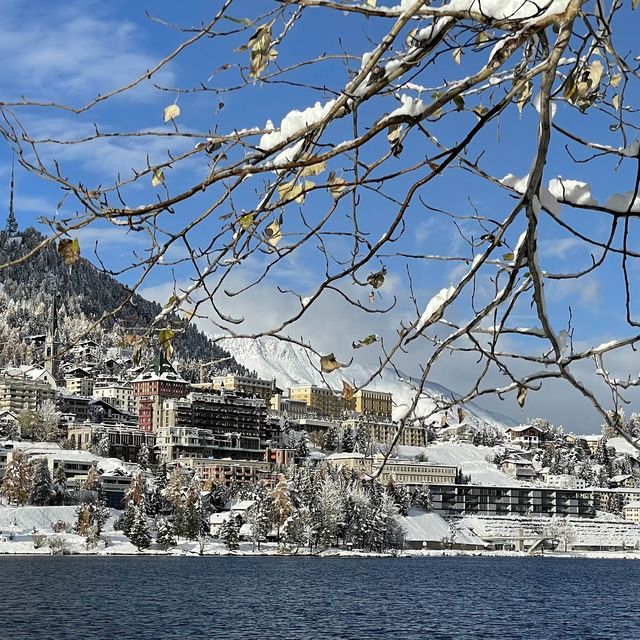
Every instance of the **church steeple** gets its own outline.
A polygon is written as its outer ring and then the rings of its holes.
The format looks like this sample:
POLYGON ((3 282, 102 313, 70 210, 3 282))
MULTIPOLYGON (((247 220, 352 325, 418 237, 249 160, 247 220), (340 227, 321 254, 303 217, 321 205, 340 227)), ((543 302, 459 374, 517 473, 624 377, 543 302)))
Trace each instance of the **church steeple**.
POLYGON ((15 216, 14 208, 15 166, 15 158, 12 158, 12 164, 10 188, 10 194, 9 209, 7 221, 5 228, 5 233, 8 238, 16 235, 18 231, 18 225, 15 216))

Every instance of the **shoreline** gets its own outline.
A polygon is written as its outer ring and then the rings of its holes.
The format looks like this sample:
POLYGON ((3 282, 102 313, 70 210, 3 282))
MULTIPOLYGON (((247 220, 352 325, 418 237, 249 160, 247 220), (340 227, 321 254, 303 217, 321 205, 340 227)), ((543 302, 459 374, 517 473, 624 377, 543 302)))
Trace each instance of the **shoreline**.
POLYGON ((245 557, 338 559, 342 558, 361 559, 403 559, 426 558, 466 557, 489 558, 525 558, 534 560, 543 559, 559 559, 570 560, 574 559, 597 560, 640 560, 640 552, 632 551, 582 551, 552 552, 548 551, 543 554, 530 555, 526 552, 514 551, 470 550, 404 550, 396 553, 360 552, 337 550, 327 550, 320 552, 291 552, 274 549, 270 549, 258 551, 246 550, 231 551, 222 549, 206 549, 202 554, 197 550, 173 548, 169 550, 152 549, 136 552, 114 549, 84 550, 73 550, 64 554, 53 554, 45 549, 35 549, 31 552, 21 549, 13 553, 5 549, 0 550, 0 557, 35 557, 39 556, 50 557, 172 557, 176 558, 197 557, 245 557))

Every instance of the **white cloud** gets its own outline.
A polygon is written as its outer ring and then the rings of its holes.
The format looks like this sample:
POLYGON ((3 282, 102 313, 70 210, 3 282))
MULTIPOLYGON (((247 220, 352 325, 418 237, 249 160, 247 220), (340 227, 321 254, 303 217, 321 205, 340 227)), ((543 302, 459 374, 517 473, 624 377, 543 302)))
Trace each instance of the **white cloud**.
MULTIPOLYGON (((12 74, 2 74, 2 91, 3 95, 23 95, 27 98, 73 102, 90 100, 97 94, 124 84, 153 66, 156 60, 142 45, 143 37, 132 23, 121 19, 115 12, 110 13, 103 3, 84 1, 34 4, 4 0, 0 4, 3 19, 0 25, 0 56, 11 65, 12 74), (104 87, 105 78, 109 81, 110 87, 104 87)), ((145 87, 130 95, 143 100, 149 89, 145 87)), ((169 71, 163 71, 163 82, 172 79, 169 71)))

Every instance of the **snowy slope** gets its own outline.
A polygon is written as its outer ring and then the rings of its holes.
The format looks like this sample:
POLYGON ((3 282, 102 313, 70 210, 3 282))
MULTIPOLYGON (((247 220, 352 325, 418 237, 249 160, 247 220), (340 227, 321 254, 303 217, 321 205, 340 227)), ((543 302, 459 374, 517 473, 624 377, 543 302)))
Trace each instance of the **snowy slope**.
POLYGON ((451 465, 459 467, 464 474, 471 476, 471 483, 492 486, 517 486, 523 483, 503 472, 487 460, 494 456, 495 450, 485 446, 475 446, 469 443, 453 442, 437 442, 424 447, 398 446, 398 453, 399 457, 414 457, 422 453, 426 455, 429 462, 445 465, 451 465))
MULTIPOLYGON (((279 387, 283 389, 302 384, 324 385, 317 357, 299 346, 271 337, 266 337, 259 340, 224 338, 218 343, 233 355, 237 362, 254 371, 262 378, 275 379, 279 387)), ((368 385, 369 389, 392 392, 394 400, 394 418, 398 418, 403 414, 412 398, 412 391, 409 385, 396 375, 393 371, 385 369, 380 377, 368 385)), ((474 426, 488 425, 501 430, 516 423, 510 418, 486 411, 474 403, 467 403, 464 408, 466 421, 474 426)), ((371 372, 360 364, 354 363, 347 368, 323 376, 333 388, 341 389, 343 379, 361 384, 369 378, 371 372)), ((434 409, 434 399, 458 397, 455 393, 443 386, 429 382, 426 386, 427 395, 420 400, 416 412, 418 416, 427 414, 434 409)), ((452 424, 458 424, 458 419, 455 410, 448 412, 448 421, 452 424)))

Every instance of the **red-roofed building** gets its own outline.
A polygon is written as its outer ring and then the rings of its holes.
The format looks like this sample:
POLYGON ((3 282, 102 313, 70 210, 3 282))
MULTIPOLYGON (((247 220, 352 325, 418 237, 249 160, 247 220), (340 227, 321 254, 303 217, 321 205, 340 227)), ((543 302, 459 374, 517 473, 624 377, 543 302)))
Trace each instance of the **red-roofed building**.
POLYGON ((138 425, 141 430, 155 432, 162 423, 162 404, 165 399, 185 397, 189 391, 190 384, 179 375, 165 356, 163 351, 159 351, 152 364, 148 367, 136 378, 132 381, 133 393, 138 402, 138 425))

